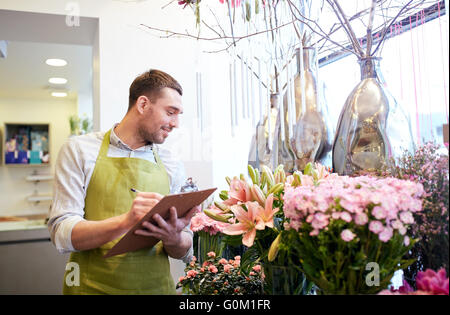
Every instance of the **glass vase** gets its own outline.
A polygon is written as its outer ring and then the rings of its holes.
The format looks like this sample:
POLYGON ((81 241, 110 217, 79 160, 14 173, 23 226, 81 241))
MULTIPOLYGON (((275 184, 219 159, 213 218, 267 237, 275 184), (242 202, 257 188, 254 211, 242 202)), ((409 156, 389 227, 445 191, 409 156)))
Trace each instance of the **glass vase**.
POLYGON ((331 152, 333 132, 328 117, 327 104, 324 102, 325 98, 321 95, 323 92, 322 88, 318 85, 317 74, 317 53, 315 47, 304 47, 297 50, 297 56, 299 67, 297 76, 294 81, 295 87, 295 98, 296 120, 294 135, 290 142, 296 157, 296 169, 303 170, 309 162, 320 162, 326 166, 328 160, 331 160, 331 152))
POLYGON ((268 263, 263 263, 262 265, 264 276, 264 294, 271 295, 300 295, 304 294, 305 288, 306 280, 303 274, 298 270, 294 267, 288 266, 282 266, 274 264, 268 263))
POLYGON ((210 233, 203 231, 198 231, 198 250, 197 259, 199 262, 201 264, 208 259, 207 253, 214 252, 219 258, 222 254, 222 248, 223 250, 222 241, 222 235, 219 233, 212 235, 210 233))
POLYGON ((332 158, 334 171, 341 175, 350 175, 359 171, 373 171, 389 169, 392 165, 392 160, 400 156, 405 150, 414 151, 414 146, 409 117, 401 106, 389 92, 379 69, 380 58, 368 57, 359 60, 361 71, 361 81, 348 96, 340 115, 333 144, 332 158))

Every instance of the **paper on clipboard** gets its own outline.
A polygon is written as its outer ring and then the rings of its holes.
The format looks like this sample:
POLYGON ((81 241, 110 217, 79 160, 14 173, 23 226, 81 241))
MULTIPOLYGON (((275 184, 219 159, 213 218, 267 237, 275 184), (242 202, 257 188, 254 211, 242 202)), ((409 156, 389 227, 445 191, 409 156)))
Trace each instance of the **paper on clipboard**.
POLYGON ((102 257, 105 258, 145 248, 151 248, 160 241, 157 238, 139 235, 134 234, 136 230, 141 228, 143 222, 147 221, 154 222, 152 218, 154 214, 159 214, 163 219, 167 220, 169 217, 169 210, 172 206, 176 208, 178 216, 181 217, 193 207, 199 205, 211 195, 217 188, 203 190, 183 193, 164 196, 139 222, 124 235, 120 241, 102 257))

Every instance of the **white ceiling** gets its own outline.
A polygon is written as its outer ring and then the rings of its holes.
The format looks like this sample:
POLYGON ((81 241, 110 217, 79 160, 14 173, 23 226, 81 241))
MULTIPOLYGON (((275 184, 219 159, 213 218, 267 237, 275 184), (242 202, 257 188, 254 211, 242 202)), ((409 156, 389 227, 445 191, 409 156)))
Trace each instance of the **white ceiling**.
POLYGON ((53 91, 61 89, 68 92, 68 96, 66 99, 76 100, 79 92, 84 94, 91 93, 92 85, 92 46, 55 44, 30 42, 9 41, 7 49, 7 59, 0 59, 0 97, 5 98, 16 98, 55 99, 49 94, 53 91), (64 59, 69 63, 63 67, 56 67, 48 66, 44 61, 49 58, 57 58, 64 59), (55 85, 48 82, 49 77, 63 77, 69 81, 63 85, 55 85))
POLYGON ((7 59, 0 59, 0 98, 23 98, 56 99, 49 94, 56 89, 65 89, 68 93, 67 99, 77 100, 77 94, 92 95, 92 46, 94 42, 98 24, 98 20, 93 18, 80 17, 80 25, 76 27, 67 27, 64 15, 46 14, 6 10, 0 10, 0 40, 8 40, 7 59), (63 58, 69 63, 64 67, 49 67, 44 61, 49 58, 63 58), (67 84, 60 86, 48 83, 49 77, 63 77, 68 80, 67 84))

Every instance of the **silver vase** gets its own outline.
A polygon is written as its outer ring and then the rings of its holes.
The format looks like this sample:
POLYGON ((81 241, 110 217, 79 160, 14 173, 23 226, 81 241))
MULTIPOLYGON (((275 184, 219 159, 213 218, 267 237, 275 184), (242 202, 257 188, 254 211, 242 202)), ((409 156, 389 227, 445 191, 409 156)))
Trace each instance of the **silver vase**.
MULTIPOLYGON (((326 108, 326 104, 323 103, 324 97, 320 97, 317 82, 316 66, 317 60, 316 48, 310 47, 304 47, 302 50, 302 58, 299 63, 300 67, 299 72, 294 82, 295 86, 296 123, 293 138, 291 138, 290 144, 296 157, 296 169, 303 170, 309 162, 320 162, 324 164, 331 152, 331 142, 333 133, 329 123, 326 108)), ((299 49, 298 54, 301 53, 299 49)))
POLYGON ((348 97, 341 112, 337 126, 332 155, 334 172, 343 175, 350 175, 359 171, 372 171, 388 169, 391 165, 392 159, 402 154, 404 150, 414 150, 414 145, 409 117, 403 109, 385 87, 385 82, 379 70, 380 58, 370 57, 359 60, 361 71, 361 82, 356 86, 348 97))
POLYGON ((288 115, 289 115, 287 107, 278 99, 280 97, 276 94, 279 107, 275 130, 272 159, 271 161, 272 169, 275 169, 278 165, 283 164, 285 172, 293 173, 295 169, 295 161, 296 159, 289 142, 289 120, 288 115))
POLYGON ((270 98, 270 112, 268 115, 264 115, 262 119, 257 123, 255 135, 252 139, 249 156, 248 163, 255 168, 260 168, 261 165, 264 165, 272 169, 273 144, 274 142, 276 126, 276 121, 278 113, 278 94, 272 94, 270 98))

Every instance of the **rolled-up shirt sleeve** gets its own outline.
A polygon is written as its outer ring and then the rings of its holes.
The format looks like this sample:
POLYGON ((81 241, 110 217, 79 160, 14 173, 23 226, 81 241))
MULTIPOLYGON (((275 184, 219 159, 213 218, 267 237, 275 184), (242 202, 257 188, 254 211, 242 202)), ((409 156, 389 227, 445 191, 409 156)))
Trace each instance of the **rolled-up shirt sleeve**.
POLYGON ((71 240, 71 235, 73 227, 79 222, 84 220, 85 181, 82 163, 79 157, 79 148, 76 142, 70 139, 62 146, 57 159, 55 169, 55 177, 53 191, 53 200, 49 215, 48 226, 49 231, 52 241, 59 253, 64 253, 76 251, 73 246, 71 240))
MULTIPOLYGON (((159 146, 155 145, 157 151, 159 156, 167 171, 170 179, 170 193, 173 194, 180 193, 181 187, 185 184, 187 179, 185 170, 183 162, 178 159, 174 157, 170 150, 168 150, 163 146, 159 146)), ((188 264, 190 262, 193 256, 193 246, 191 246, 183 257, 178 259, 188 264)), ((188 234, 193 239, 193 233, 189 225, 183 229, 183 232, 188 234)))

